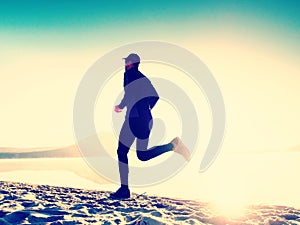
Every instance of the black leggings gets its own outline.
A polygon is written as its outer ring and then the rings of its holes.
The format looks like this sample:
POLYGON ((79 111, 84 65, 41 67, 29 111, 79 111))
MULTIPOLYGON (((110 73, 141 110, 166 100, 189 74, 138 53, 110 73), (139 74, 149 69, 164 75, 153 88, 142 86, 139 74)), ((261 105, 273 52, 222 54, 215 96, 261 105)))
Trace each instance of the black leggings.
POLYGON ((119 162, 119 169, 120 177, 122 185, 128 185, 128 171, 129 173, 128 164, 128 159, 127 155, 131 146, 136 138, 136 142, 137 156, 139 160, 145 161, 149 160, 158 156, 173 149, 173 145, 170 143, 163 145, 159 146, 155 146, 149 149, 147 148, 148 146, 150 132, 152 128, 152 118, 131 118, 125 120, 121 129, 119 139, 118 148, 117 150, 119 162))

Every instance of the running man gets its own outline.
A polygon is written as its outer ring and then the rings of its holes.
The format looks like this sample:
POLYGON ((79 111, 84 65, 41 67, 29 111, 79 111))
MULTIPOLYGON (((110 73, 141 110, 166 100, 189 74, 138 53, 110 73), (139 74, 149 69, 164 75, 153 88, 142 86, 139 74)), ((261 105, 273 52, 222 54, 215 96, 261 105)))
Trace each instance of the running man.
POLYGON ((164 145, 152 147, 148 149, 149 136, 152 128, 152 118, 151 111, 159 99, 159 97, 155 89, 148 78, 138 70, 140 62, 140 57, 136 54, 133 53, 125 58, 124 88, 125 94, 120 104, 115 107, 114 112, 120 113, 125 106, 127 109, 125 119, 120 132, 117 152, 119 163, 119 170, 121 183, 121 187, 116 192, 111 194, 110 197, 119 199, 130 198, 130 191, 128 185, 128 173, 129 175, 128 159, 127 155, 131 146, 136 138, 136 144, 137 156, 139 160, 146 161, 156 157, 166 152, 173 151, 180 154, 188 161, 190 160, 190 152, 178 137, 174 138, 170 143, 164 145))

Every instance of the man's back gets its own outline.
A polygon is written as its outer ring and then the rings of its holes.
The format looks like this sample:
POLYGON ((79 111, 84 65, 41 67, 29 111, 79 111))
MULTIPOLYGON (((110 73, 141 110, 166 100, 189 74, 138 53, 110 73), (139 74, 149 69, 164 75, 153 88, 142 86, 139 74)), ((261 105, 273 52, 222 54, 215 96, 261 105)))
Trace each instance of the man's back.
POLYGON ((159 98, 157 93, 150 80, 138 70, 129 70, 124 73, 124 88, 125 94, 123 99, 119 107, 127 107, 126 117, 143 117, 149 115, 150 111, 155 105, 159 98))

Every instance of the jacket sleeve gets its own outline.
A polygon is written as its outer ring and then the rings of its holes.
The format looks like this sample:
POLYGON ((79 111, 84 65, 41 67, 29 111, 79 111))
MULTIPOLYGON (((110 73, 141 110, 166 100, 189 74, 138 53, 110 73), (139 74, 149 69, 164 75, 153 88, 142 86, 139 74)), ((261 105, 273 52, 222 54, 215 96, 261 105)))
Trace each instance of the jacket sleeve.
POLYGON ((123 109, 128 103, 128 92, 126 91, 126 87, 128 83, 128 80, 126 76, 125 75, 124 73, 124 78, 123 85, 125 93, 124 94, 123 98, 118 106, 119 108, 123 109))
POLYGON ((122 109, 126 106, 128 105, 129 94, 128 90, 127 92, 125 88, 124 98, 123 96, 123 98, 118 106, 118 107, 122 109))

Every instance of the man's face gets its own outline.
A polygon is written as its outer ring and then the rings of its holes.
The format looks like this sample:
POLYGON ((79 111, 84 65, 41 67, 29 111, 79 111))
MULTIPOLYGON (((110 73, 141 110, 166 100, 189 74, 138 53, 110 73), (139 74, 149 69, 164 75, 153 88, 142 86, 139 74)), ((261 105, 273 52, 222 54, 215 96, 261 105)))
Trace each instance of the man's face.
POLYGON ((125 71, 126 71, 130 70, 133 66, 132 62, 129 60, 130 61, 125 61, 125 71))

